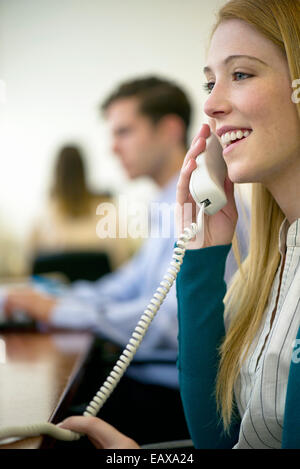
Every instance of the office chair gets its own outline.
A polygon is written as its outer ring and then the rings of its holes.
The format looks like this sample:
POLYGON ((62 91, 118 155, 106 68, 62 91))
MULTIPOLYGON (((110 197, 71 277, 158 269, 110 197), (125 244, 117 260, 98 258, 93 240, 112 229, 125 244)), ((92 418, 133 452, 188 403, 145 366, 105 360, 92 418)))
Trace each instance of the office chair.
POLYGON ((112 271, 109 257, 106 253, 102 252, 87 251, 83 252, 70 251, 68 252, 44 253, 38 254, 33 261, 32 266, 32 275, 55 273, 63 274, 71 283, 77 280, 85 280, 94 281, 106 274, 112 271))

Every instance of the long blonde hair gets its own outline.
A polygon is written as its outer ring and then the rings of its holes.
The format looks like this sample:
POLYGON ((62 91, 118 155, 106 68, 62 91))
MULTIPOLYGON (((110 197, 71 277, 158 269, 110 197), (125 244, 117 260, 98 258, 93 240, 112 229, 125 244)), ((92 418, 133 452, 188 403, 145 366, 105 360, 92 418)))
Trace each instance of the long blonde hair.
MULTIPOLYGON (((262 322, 263 315, 267 304, 269 295, 280 260, 280 255, 278 251, 278 235, 280 226, 284 218, 283 213, 268 190, 260 184, 253 184, 251 215, 251 227, 249 253, 235 277, 224 300, 225 304, 225 315, 235 312, 230 319, 230 325, 223 343, 220 349, 220 363, 216 386, 216 397, 218 405, 224 424, 224 428, 228 430, 234 413, 234 386, 239 374, 242 363, 245 358, 262 322)), ((300 78, 300 0, 231 0, 220 9, 214 31, 222 21, 230 19, 240 19, 252 25, 261 33, 279 47, 286 55, 292 81, 300 78)), ((299 132, 300 130, 300 103, 297 107, 299 118, 299 132)), ((291 98, 293 91, 291 85, 291 98)))

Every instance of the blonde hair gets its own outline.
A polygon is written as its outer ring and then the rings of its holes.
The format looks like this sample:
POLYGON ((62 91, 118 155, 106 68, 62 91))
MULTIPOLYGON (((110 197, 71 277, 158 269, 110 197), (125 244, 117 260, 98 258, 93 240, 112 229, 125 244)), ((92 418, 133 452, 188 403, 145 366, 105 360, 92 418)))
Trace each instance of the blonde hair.
MULTIPOLYGON (((280 255, 278 251, 278 233, 285 216, 268 190, 260 184, 253 184, 251 215, 251 227, 249 253, 235 277, 225 297, 225 315, 230 315, 230 325, 220 349, 220 361, 216 387, 216 399, 223 420, 224 428, 228 430, 234 413, 234 386, 239 374, 242 363, 245 358, 262 322, 263 315, 268 301, 269 295, 280 260, 280 255)), ((231 0, 220 9, 214 31, 221 22, 230 19, 240 19, 253 26, 282 50, 287 58, 289 68, 292 81, 300 78, 300 2, 296 0, 231 0)), ((297 107, 300 122, 300 103, 297 107)))

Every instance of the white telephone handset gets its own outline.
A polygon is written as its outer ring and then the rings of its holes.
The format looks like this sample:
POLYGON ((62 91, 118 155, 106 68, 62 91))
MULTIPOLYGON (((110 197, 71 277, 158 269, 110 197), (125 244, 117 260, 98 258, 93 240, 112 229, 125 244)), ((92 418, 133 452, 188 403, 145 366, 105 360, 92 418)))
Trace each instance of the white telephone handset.
POLYGON ((226 165, 222 155, 222 147, 217 138, 214 134, 212 134, 207 140, 205 152, 196 157, 197 167, 192 173, 189 186, 191 195, 198 205, 205 204, 205 213, 212 215, 219 211, 227 202, 226 196, 224 190, 224 182, 227 171, 226 165))
MULTIPOLYGON (((83 415, 95 417, 115 388, 131 362, 149 326, 173 284, 180 269, 188 242, 195 237, 200 228, 195 222, 190 227, 185 229, 178 239, 169 268, 147 307, 144 311, 127 345, 104 383, 87 407, 83 415)), ((222 148, 216 137, 212 134, 207 141, 207 147, 205 152, 197 157, 197 168, 192 172, 190 183, 190 192, 200 209, 200 213, 206 212, 207 214, 212 215, 221 209, 227 202, 223 187, 226 173, 226 166, 222 156, 222 148)), ((82 435, 69 430, 63 429, 49 423, 39 423, 25 427, 11 427, 0 429, 0 444, 6 442, 8 438, 18 438, 29 437, 47 434, 55 438, 67 441, 79 439, 82 435)))

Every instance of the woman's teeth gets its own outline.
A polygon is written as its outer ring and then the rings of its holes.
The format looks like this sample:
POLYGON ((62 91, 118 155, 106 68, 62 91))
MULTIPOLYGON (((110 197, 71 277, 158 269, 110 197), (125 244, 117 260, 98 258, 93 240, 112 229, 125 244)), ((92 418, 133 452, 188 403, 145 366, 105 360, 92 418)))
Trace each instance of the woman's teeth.
POLYGON ((246 131, 238 130, 239 131, 234 131, 228 132, 222 135, 221 138, 222 145, 226 147, 236 140, 239 140, 243 138, 247 138, 250 135, 251 131, 247 130, 246 131))

